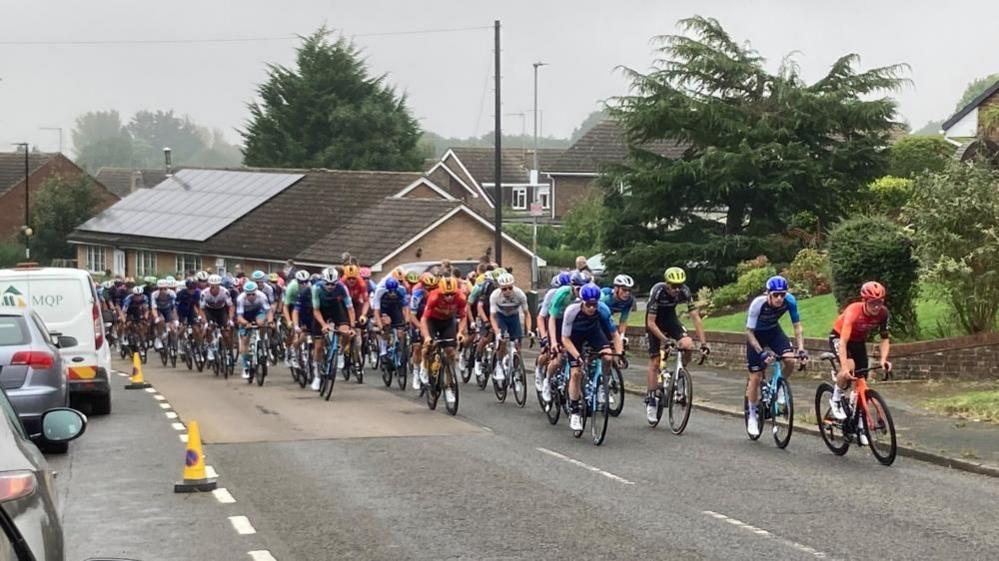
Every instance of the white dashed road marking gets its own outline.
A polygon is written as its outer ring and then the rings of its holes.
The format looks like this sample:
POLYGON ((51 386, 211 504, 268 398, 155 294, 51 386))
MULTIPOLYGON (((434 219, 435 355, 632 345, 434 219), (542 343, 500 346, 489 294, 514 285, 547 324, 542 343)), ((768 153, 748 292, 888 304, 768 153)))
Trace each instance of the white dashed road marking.
POLYGON ((179 434, 178 436, 179 440, 183 443, 187 443, 188 441, 188 435, 186 434, 179 434))
POLYGON ((268 550, 256 550, 247 552, 254 561, 277 561, 271 554, 268 550))
POLYGON ((213 466, 209 465, 206 465, 205 468, 206 472, 206 476, 209 478, 218 478, 218 474, 215 470, 213 466))
POLYGON ((596 473, 618 482, 628 485, 634 485, 634 482, 628 480, 614 474, 572 458, 568 457, 556 452, 541 447, 537 447, 536 450, 569 463, 596 473))
POLYGON ((228 519, 236 531, 241 535, 255 534, 256 532, 249 520, 246 516, 230 516, 228 519))
POLYGON ((757 535, 777 541, 799 551, 810 554, 817 558, 824 559, 834 559, 827 554, 819 551, 813 548, 797 542, 779 537, 764 529, 756 527, 741 521, 713 511, 707 510, 702 513, 720 520, 722 520, 742 529, 749 531, 757 535))
POLYGON ((178 417, 177 413, 176 413, 172 411, 166 411, 165 414, 168 419, 177 419, 178 417))
POLYGON ((163 409, 170 409, 171 407, 172 406, 168 403, 160 403, 159 406, 163 409))
POLYGON ((154 388, 145 388, 144 392, 145 391, 148 393, 153 393, 153 394, 157 393, 157 390, 154 388))
POLYGON ((163 395, 159 394, 154 394, 153 397, 158 400, 163 401, 167 400, 166 399, 163 395))
POLYGON ((220 503, 225 504, 231 504, 237 502, 234 498, 226 488, 218 488, 211 492, 220 503))
POLYGON ((186 430, 186 428, 182 423, 178 422, 173 422, 175 423, 171 423, 171 425, 174 429, 178 431, 182 431, 186 430))

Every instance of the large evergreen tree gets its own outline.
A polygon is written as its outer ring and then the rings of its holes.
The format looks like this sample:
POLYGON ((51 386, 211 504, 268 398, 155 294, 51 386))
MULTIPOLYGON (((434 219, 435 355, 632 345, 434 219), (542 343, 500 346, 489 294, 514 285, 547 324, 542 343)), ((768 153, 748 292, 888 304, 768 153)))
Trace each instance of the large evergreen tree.
POLYGON ((630 148, 625 163, 606 169, 608 213, 603 239, 608 241, 616 266, 659 269, 667 258, 673 263, 697 262, 716 271, 714 276, 701 282, 719 282, 739 259, 777 250, 760 245, 764 236, 783 233, 805 215, 825 225, 841 217, 859 191, 886 170, 888 138, 897 106, 893 99, 874 97, 879 92, 894 90, 906 82, 900 76, 906 67, 898 65, 858 72, 858 56, 849 54, 836 61, 826 76, 811 85, 804 82, 794 61, 786 58, 776 73, 767 72, 764 59, 752 48, 731 38, 716 20, 696 16, 679 22, 685 34, 659 37, 659 52, 650 73, 624 69, 632 81, 631 94, 614 99, 609 111, 620 122, 630 148), (674 143, 684 148, 682 158, 670 159, 642 147, 654 143, 674 143), (619 185, 628 185, 630 196, 621 195, 619 185), (720 214, 720 220, 711 220, 712 213, 720 214))
POLYGON ((422 160, 417 145, 421 130, 406 106, 406 98, 385 83, 385 76, 370 76, 367 67, 358 50, 351 42, 341 37, 331 43, 327 29, 322 28, 304 39, 297 51, 296 69, 270 64, 270 78, 258 87, 260 101, 249 104, 251 118, 242 134, 245 140, 245 163, 251 166, 386 170, 409 170, 418 168, 422 160))

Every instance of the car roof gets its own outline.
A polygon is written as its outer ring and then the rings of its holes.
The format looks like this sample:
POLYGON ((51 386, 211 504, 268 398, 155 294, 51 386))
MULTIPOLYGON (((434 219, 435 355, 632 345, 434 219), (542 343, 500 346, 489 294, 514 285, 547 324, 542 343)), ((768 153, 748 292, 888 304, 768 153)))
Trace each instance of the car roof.
POLYGON ((31 309, 27 307, 7 306, 0 306, 0 315, 5 316, 19 316, 26 317, 31 313, 31 309))
POLYGON ((81 269, 57 267, 31 267, 22 267, 6 268, 0 269, 0 278, 9 278, 34 276, 43 277, 67 277, 85 280, 90 279, 90 273, 81 269))

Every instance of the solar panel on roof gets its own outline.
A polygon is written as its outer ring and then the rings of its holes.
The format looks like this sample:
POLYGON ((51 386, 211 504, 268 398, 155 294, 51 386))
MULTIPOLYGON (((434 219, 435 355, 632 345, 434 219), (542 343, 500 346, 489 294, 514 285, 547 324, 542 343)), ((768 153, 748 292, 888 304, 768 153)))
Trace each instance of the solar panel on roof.
POLYGON ((305 175, 238 171, 185 169, 168 178, 153 188, 136 191, 80 226, 80 230, 138 236, 205 241, 253 209, 300 180, 305 175))

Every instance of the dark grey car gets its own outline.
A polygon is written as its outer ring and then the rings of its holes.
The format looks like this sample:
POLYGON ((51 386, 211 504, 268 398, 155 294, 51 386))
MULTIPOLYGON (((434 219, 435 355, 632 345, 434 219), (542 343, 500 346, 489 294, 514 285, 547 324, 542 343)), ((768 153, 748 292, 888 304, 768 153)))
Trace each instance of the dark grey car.
MULTIPOLYGON (((5 392, 0 389, 0 508, 3 512, 0 521, 5 526, 12 522, 12 528, 3 528, 5 534, 15 533, 20 540, 13 542, 18 548, 30 550, 38 561, 62 561, 64 557, 63 534, 55 499, 54 474, 41 453, 25 430, 5 392)), ((77 411, 66 408, 57 408, 43 413, 40 420, 41 433, 34 438, 46 444, 64 443, 81 435, 86 428, 86 417, 77 411)), ((15 559, 25 558, 20 554, 15 559)))
POLYGON ((7 393, 25 428, 31 434, 40 433, 40 421, 42 413, 49 409, 67 406, 69 397, 66 369, 58 349, 75 345, 75 340, 70 337, 54 338, 36 312, 29 308, 0 307, 0 384, 7 393))

